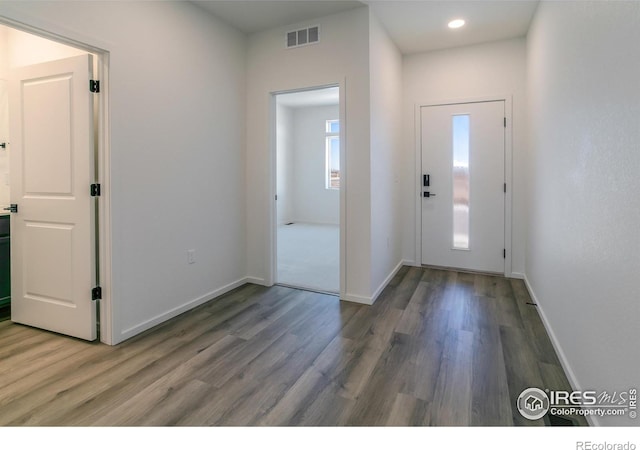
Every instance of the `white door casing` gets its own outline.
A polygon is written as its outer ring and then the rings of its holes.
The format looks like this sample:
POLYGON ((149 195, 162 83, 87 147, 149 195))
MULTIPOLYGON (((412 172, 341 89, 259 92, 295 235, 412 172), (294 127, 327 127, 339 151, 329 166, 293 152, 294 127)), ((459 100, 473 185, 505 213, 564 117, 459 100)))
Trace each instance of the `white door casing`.
POLYGON ((96 304, 91 298, 95 280, 94 227, 94 203, 89 190, 94 174, 93 94, 89 90, 89 81, 92 77, 93 67, 91 54, 14 69, 10 76, 10 110, 11 144, 10 166, 11 176, 11 203, 18 204, 18 211, 11 217, 12 321, 88 340, 96 340, 96 304))
MULTIPOLYGON (((487 101, 420 107, 421 170, 423 175, 429 175, 429 186, 421 186, 421 242, 421 263, 425 265, 447 267, 493 273, 504 273, 505 211, 505 101, 487 101), (454 117, 466 116, 468 126, 468 164, 462 171, 468 170, 468 178, 461 176, 461 162, 456 163, 458 169, 454 168, 454 117), (468 234, 456 229, 457 237, 454 243, 454 215, 459 219, 455 222, 460 224, 461 208, 468 210, 468 234), (455 184, 457 206, 454 207, 454 169, 457 174, 455 184), (424 192, 429 192, 429 197, 424 197, 424 192), (464 200, 459 199, 462 191, 464 200)), ((421 185, 426 180, 421 176, 421 185)))

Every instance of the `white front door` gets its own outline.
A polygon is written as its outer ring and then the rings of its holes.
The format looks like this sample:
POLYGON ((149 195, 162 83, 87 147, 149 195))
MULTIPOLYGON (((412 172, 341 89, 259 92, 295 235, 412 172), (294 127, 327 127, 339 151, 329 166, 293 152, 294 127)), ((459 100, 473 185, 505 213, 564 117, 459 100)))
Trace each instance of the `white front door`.
POLYGON ((505 101, 493 101, 421 107, 421 146, 422 164, 421 189, 422 215, 422 264, 504 274, 504 241, 505 121, 505 101))
POLYGON ((93 102, 89 87, 93 64, 90 54, 19 68, 12 72, 10 78, 10 144, 11 203, 17 205, 17 212, 11 212, 12 321, 88 340, 96 340, 96 306, 92 298, 95 268, 94 247, 94 202, 89 194, 94 172, 93 102))

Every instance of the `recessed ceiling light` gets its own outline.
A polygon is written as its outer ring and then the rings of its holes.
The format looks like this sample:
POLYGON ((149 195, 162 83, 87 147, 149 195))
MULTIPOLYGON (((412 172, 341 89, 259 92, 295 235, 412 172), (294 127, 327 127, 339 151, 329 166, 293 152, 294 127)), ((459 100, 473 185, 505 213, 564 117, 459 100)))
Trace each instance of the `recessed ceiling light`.
POLYGON ((461 19, 457 19, 453 20, 448 23, 448 27, 453 29, 458 28, 459 28, 465 25, 465 20, 461 19))

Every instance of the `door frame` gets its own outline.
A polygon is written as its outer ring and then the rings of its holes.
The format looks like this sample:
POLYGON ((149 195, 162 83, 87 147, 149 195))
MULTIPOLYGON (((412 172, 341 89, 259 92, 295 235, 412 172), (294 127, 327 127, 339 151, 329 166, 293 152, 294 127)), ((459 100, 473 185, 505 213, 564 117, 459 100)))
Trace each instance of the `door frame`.
POLYGON ((277 109, 276 101, 277 95, 291 93, 303 92, 335 87, 339 87, 339 111, 340 129, 339 133, 340 145, 340 162, 341 174, 339 200, 339 228, 340 236, 339 263, 340 278, 339 295, 340 299, 345 298, 346 288, 346 201, 347 178, 346 147, 347 134, 346 129, 346 79, 339 82, 330 82, 325 84, 277 90, 272 90, 269 94, 269 217, 269 229, 267 281, 268 286, 274 285, 277 278, 277 204, 275 198, 277 190, 277 132, 276 115, 277 109))
POLYGON ((415 217, 415 226, 414 230, 415 240, 415 258, 416 266, 422 266, 422 190, 421 186, 422 166, 422 145, 421 108, 425 107, 501 101, 505 101, 505 115, 507 122, 505 129, 504 141, 504 179, 507 186, 505 197, 504 220, 504 247, 506 251, 504 271, 504 277, 513 278, 512 265, 512 207, 513 175, 512 157, 513 153, 512 145, 513 141, 512 134, 513 103, 511 94, 478 97, 431 100, 415 103, 414 108, 414 185, 415 201, 414 205, 415 217))
POLYGON ((97 166, 97 178, 95 182, 101 184, 101 194, 98 202, 97 215, 99 223, 97 241, 99 256, 97 260, 99 267, 100 285, 102 289, 102 298, 99 303, 98 315, 99 321, 99 338, 101 342, 113 346, 113 323, 112 282, 112 250, 111 203, 110 186, 111 170, 109 95, 109 50, 68 37, 66 32, 58 33, 53 31, 35 27, 0 15, 0 24, 9 27, 38 36, 42 38, 85 51, 96 56, 97 77, 100 81, 100 92, 94 100, 94 107, 97 112, 96 122, 94 126, 97 131, 97 147, 95 151, 95 159, 97 166))

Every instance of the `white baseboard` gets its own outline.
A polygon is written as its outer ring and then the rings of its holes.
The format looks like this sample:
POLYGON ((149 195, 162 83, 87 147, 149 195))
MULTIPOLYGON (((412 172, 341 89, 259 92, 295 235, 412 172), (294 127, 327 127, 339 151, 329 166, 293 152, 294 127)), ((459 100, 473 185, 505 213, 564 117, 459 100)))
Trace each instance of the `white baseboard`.
POLYGON ((371 304, 373 304, 377 299, 382 292, 402 267, 404 264, 404 260, 401 260, 395 267, 388 275, 373 294, 371 304))
POLYGON ((265 279, 256 277, 255 277, 248 276, 243 279, 246 283, 249 283, 269 287, 265 279))
POLYGON ((122 331, 113 344, 114 345, 124 341, 136 335, 187 311, 216 298, 234 289, 247 283, 252 282, 249 277, 245 277, 235 281, 224 286, 185 303, 127 329, 122 331))
POLYGON ((376 290, 371 297, 357 295, 348 293, 344 295, 341 299, 345 301, 368 305, 372 305, 377 299, 382 292, 402 267, 402 266, 407 264, 405 260, 401 260, 389 274, 376 290))
MULTIPOLYGON (((539 315, 563 369, 573 390, 582 390, 582 389, 557 338, 545 313, 542 305, 536 295, 525 273, 523 275, 523 279, 526 287, 534 303, 536 304, 539 315)), ((590 426, 601 426, 597 418, 593 416, 584 416, 590 426)))
POLYGON ((296 224, 301 225, 312 225, 331 226, 336 226, 336 227, 340 225, 339 223, 329 222, 313 222, 294 220, 290 220, 278 225, 285 225, 288 223, 296 224))
POLYGON ((520 279, 525 280, 525 274, 518 272, 511 272, 509 278, 520 279))
POLYGON ((369 297, 346 293, 345 295, 341 297, 341 300, 360 304, 368 305, 372 305, 373 303, 372 298, 369 297))
POLYGON ((403 260, 402 263, 404 265, 414 267, 421 267, 421 264, 419 263, 414 260, 403 260))

